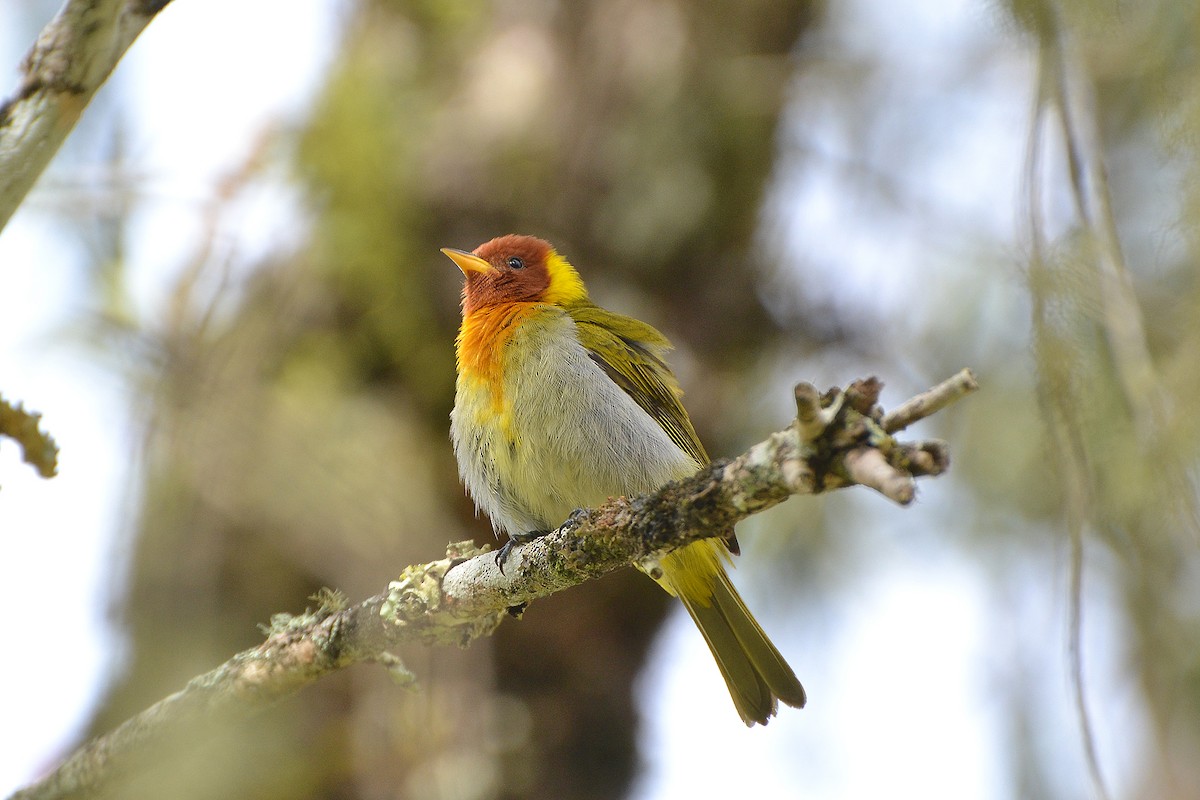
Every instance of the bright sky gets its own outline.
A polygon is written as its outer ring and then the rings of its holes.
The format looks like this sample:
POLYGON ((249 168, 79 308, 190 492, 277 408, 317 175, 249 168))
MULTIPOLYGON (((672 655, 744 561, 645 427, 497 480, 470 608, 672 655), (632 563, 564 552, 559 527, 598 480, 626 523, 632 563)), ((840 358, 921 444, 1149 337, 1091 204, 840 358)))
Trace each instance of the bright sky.
MULTIPOLYGON (((682 613, 666 628, 640 689, 647 705, 646 772, 635 791, 638 800, 715 796, 989 798, 1009 797, 1004 698, 996 694, 1015 670, 1028 673, 1028 691, 1046 697, 1038 744, 1061 752, 1061 780, 1072 795, 1087 790, 1064 664, 1064 568, 1029 578, 1013 630, 992 631, 996 607, 1013 601, 991 596, 976 568, 943 543, 958 493, 952 479, 926 483, 920 504, 902 512, 874 498, 847 500, 872 528, 879 564, 828 600, 831 618, 819 627, 755 594, 755 547, 749 535, 735 579, 808 688, 811 702, 803 712, 786 710, 767 728, 748 731, 739 723, 702 641, 682 613), (1033 648, 1044 642, 1038 663, 1017 663, 995 649, 1033 648), (696 753, 713 754, 698 771, 696 753)), ((0 261, 6 292, 0 296, 0 391, 41 411, 63 448, 61 476, 49 482, 35 478, 6 441, 0 449, 0 576, 9 604, 4 638, 22 651, 0 661, 0 795, 28 781, 68 745, 120 658, 121 641, 106 620, 108 593, 125 548, 116 524, 126 503, 135 435, 120 384, 60 333, 80 305, 77 251, 36 210, 55 201, 43 188, 0 236, 0 261)), ((139 305, 150 317, 199 233, 197 216, 217 177, 238 163, 263 126, 300 113, 336 41, 339 0, 212 0, 202 3, 179 0, 151 25, 117 72, 132 121, 130 150, 160 202, 140 220, 131 258, 139 305), (261 56, 263 31, 270 31, 270 58, 261 56)), ((931 174, 916 175, 931 211, 951 209, 975 228, 1010 238, 1029 101, 1029 65, 980 3, 940 0, 898 4, 880 0, 834 4, 835 24, 826 45, 842 53, 882 53, 894 60, 893 90, 917 119, 943 118, 948 143, 931 174), (962 77, 967 57, 984 63, 969 88, 946 86, 944 75, 962 77)), ((782 219, 813 260, 837 265, 842 283, 828 291, 839 298, 859 286, 863 312, 878 312, 914 287, 921 259, 947 242, 927 231, 880 230, 840 194, 838 174, 817 170, 800 181, 781 180, 782 219)), ((1099 743, 1111 777, 1128 778, 1140 720, 1133 688, 1117 679, 1111 659, 1114 626, 1105 595, 1097 593, 1086 640, 1091 697, 1105 699, 1099 743)), ((278 187, 260 193, 225 242, 245 257, 295 239, 288 194, 278 187)), ((796 120, 797 134, 848 157, 846 138, 819 113, 796 120)), ((0 38, 0 64, 15 65, 29 42, 0 38)), ((0 3, 0 31, 15 30, 18 12, 0 3)), ((68 179, 61 158, 50 170, 60 180, 68 179)))

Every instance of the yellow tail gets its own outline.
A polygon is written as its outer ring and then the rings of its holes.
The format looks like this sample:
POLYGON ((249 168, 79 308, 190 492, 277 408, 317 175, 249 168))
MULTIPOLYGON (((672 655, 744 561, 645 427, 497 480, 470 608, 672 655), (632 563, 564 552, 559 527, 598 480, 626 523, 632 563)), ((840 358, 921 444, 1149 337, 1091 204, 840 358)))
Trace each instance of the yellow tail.
POLYGON ((779 700, 792 707, 803 707, 806 701, 805 691, 793 671, 754 618, 730 581, 721 562, 721 550, 717 540, 703 540, 667 555, 662 559, 663 577, 660 582, 670 593, 679 597, 705 639, 726 682, 738 713, 747 725, 764 724, 776 713, 779 700))

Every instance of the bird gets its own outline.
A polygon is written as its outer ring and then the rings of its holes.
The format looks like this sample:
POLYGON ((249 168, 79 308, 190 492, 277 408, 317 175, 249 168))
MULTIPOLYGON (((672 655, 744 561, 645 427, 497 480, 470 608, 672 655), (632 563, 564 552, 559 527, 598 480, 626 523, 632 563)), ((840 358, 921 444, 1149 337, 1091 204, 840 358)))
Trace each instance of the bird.
MULTIPOLYGON (((691 476, 710 461, 681 402, 682 391, 665 358, 672 345, 651 325, 593 304, 578 270, 547 241, 533 236, 510 234, 487 241, 472 251, 441 248, 463 273, 462 322, 455 344, 457 379, 450 434, 462 481, 477 506, 509 540, 497 559, 502 567, 512 545, 553 530, 579 509, 598 506, 610 498, 652 492, 669 481, 691 476)), ((744 724, 766 724, 777 712, 779 702, 797 708, 805 706, 806 692, 792 669, 760 626, 731 582, 724 564, 738 548, 729 530, 718 537, 702 539, 658 558, 660 569, 649 572, 667 592, 679 598, 706 641, 744 724)))

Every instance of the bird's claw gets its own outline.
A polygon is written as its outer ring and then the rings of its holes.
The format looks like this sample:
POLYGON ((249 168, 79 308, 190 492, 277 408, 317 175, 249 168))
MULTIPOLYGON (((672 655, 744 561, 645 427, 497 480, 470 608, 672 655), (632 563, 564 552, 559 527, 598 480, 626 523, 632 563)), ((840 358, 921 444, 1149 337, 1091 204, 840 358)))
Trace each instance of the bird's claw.
POLYGON ((509 538, 500 548, 497 552, 495 558, 495 562, 503 576, 504 573, 504 566, 515 547, 531 542, 548 534, 550 531, 531 531, 526 533, 509 534, 509 538))

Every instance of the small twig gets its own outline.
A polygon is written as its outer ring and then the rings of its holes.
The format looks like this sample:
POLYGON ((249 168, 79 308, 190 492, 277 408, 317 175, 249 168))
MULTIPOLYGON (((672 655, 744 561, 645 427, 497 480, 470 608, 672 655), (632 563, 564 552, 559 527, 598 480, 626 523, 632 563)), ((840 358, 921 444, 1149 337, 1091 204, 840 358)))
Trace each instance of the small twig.
POLYGON ((802 442, 810 442, 816 439, 825 430, 838 408, 832 408, 832 414, 828 414, 822 409, 820 392, 815 386, 809 383, 798 383, 794 389, 794 393, 797 410, 797 429, 802 442))
POLYGON ((859 447, 845 454, 846 471, 854 483, 870 487, 901 505, 908 505, 915 498, 915 484, 911 475, 902 473, 891 465, 879 449, 867 447, 859 447))
POLYGON ((9 437, 16 441, 21 448, 24 461, 32 465, 42 478, 51 478, 57 474, 57 462, 59 451, 54 439, 40 428, 41 414, 25 410, 21 403, 11 404, 0 395, 0 438, 9 437))
POLYGON ((913 445, 901 445, 901 462, 903 469, 915 477, 930 476, 936 476, 944 473, 949 468, 949 451, 946 443, 938 440, 926 440, 913 445))
POLYGON ((928 417, 979 388, 976 378, 971 370, 965 368, 952 377, 934 387, 911 398, 884 416, 880 426, 889 434, 898 432, 920 420, 928 417))

